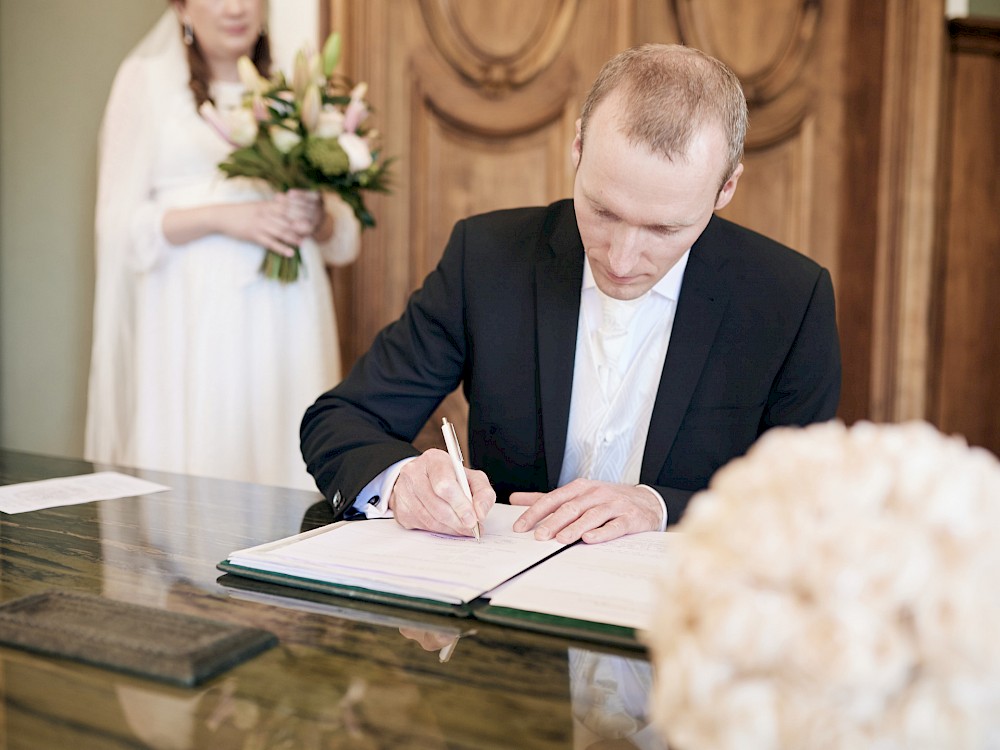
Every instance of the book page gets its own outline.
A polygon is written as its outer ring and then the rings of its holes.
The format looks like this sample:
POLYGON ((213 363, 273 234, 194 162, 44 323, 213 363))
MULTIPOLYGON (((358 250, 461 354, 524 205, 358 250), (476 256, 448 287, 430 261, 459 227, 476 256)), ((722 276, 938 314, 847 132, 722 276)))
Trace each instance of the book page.
POLYGON ((557 541, 535 541, 532 532, 515 533, 512 524, 522 512, 522 508, 499 504, 494 506, 483 525, 482 540, 404 529, 391 519, 350 522, 311 532, 286 540, 232 553, 227 560, 234 565, 304 578, 453 603, 468 602, 565 546, 557 541))
POLYGON ((519 575, 490 594, 490 604, 499 606, 645 630, 649 623, 655 595, 655 579, 661 572, 666 548, 672 541, 673 533, 645 532, 594 545, 579 543, 540 565, 519 575))

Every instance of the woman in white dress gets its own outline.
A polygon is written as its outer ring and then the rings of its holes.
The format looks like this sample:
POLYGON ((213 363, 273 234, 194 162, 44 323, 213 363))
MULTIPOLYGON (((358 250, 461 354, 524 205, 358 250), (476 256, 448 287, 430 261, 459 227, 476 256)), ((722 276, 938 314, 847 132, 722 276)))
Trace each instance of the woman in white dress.
POLYGON ((96 219, 97 279, 85 451, 89 460, 199 475, 314 489, 299 452, 298 426, 308 404, 340 379, 339 346, 326 264, 347 264, 358 256, 360 226, 349 207, 338 198, 300 190, 278 196, 256 181, 226 178, 216 168, 232 148, 196 111, 207 96, 221 109, 237 104, 241 93, 236 61, 246 53, 266 76, 271 56, 265 28, 266 0, 173 0, 167 13, 121 65, 114 82, 102 126, 96 219), (259 270, 266 249, 288 254, 299 245, 303 264, 296 282, 284 283, 264 277, 259 270))

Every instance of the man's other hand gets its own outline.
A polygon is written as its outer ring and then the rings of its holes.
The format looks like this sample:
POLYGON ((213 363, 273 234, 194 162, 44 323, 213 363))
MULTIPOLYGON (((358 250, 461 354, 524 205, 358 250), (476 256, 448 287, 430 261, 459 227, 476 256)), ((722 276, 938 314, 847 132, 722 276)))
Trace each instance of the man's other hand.
POLYGON ((648 488, 584 479, 577 479, 549 493, 521 492, 512 493, 510 499, 511 505, 528 507, 514 525, 514 531, 521 532, 533 529, 535 538, 541 540, 555 539, 564 543, 571 543, 581 539, 586 543, 599 543, 633 533, 659 530, 663 519, 661 506, 654 494, 648 488))

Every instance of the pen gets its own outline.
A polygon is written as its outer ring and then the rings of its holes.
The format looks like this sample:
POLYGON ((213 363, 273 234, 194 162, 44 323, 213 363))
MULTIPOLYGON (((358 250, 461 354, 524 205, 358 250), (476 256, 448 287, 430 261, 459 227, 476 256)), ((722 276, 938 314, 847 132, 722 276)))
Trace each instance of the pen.
POLYGON ((474 635, 478 632, 474 629, 464 633, 461 632, 455 635, 454 639, 445 645, 439 652, 439 662, 444 663, 448 662, 453 654, 461 638, 467 635, 474 635))
MULTIPOLYGON (((465 495, 471 502, 472 494, 464 467, 464 461, 456 432, 453 424, 444 416, 442 422, 442 430, 447 450, 452 462, 456 477, 465 495)), ((481 541, 480 525, 478 519, 473 526, 473 532, 477 541, 481 541)))

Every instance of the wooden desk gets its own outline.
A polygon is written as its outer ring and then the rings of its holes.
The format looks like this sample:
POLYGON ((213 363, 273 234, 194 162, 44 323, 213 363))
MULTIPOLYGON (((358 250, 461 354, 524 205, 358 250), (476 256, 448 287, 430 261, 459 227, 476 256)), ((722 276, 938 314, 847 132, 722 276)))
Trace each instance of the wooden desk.
MULTIPOLYGON (((332 521, 320 494, 156 472, 119 470, 170 486, 169 492, 12 515, 0 514, 0 601, 53 589, 75 590, 225 621, 253 624, 277 634, 280 645, 196 688, 181 689, 67 661, 0 647, 0 748, 289 748, 590 748, 596 739, 578 718, 593 670, 631 677, 614 696, 645 695, 649 666, 642 655, 446 617, 355 603, 222 577, 214 565, 233 550, 275 539, 332 521), (447 663, 416 640, 422 630, 430 638, 464 633, 447 663)), ((113 468, 78 461, 0 450, 0 485, 113 468)), ((611 743, 596 747, 636 747, 611 743)))

